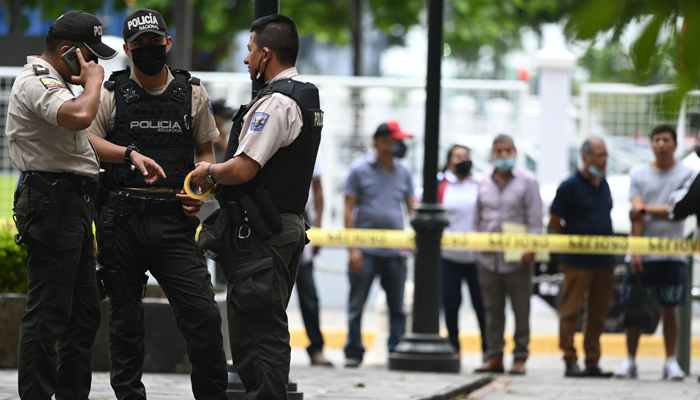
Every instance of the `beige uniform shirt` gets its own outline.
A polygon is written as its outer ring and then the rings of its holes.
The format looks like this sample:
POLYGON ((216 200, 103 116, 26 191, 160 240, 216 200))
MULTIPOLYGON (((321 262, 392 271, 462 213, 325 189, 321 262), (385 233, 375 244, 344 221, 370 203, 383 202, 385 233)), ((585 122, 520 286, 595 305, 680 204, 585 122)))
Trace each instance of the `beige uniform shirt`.
MULTIPOLYGON (((278 93, 272 93, 261 98, 245 115, 239 140, 239 145, 234 157, 244 153, 252 159, 259 163, 262 169, 266 163, 280 148, 289 146, 299 135, 303 126, 303 120, 300 107, 291 97, 278 93)), ((301 82, 305 82, 298 75, 296 68, 290 68, 276 75, 269 83, 284 79, 290 79, 301 82)))
POLYGON ((29 56, 26 64, 15 80, 10 97, 7 120, 6 133, 9 140, 10 156, 15 166, 21 171, 39 171, 76 174, 95 178, 99 171, 99 163, 97 155, 89 140, 85 130, 75 131, 60 127, 57 121, 57 114, 64 102, 73 100, 75 97, 68 85, 54 68, 46 61, 34 56, 29 56), (48 70, 48 74, 35 75, 33 65, 39 65, 48 70))
MULTIPOLYGON (((208 95, 204 87, 201 85, 192 85, 192 106, 191 115, 193 119, 193 129, 194 143, 197 145, 211 141, 219 135, 210 105, 208 95)), ((108 132, 112 130, 114 126, 114 118, 110 124, 110 118, 116 116, 116 104, 113 91, 102 88, 101 95, 101 103, 97 115, 88 129, 89 132, 102 138, 106 138, 108 132)), ((168 69, 168 75, 165 86, 153 89, 144 89, 148 93, 155 96, 162 94, 174 78, 171 72, 168 69)), ((133 80, 141 87, 140 83, 132 70, 130 77, 133 80)))

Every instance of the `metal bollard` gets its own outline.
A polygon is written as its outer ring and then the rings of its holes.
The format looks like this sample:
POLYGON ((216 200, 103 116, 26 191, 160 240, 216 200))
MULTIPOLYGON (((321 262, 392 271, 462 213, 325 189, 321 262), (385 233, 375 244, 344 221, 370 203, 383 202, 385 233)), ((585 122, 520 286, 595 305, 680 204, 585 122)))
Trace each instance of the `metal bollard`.
POLYGON ((678 363, 688 376, 690 375, 691 334, 692 307, 693 297, 691 292, 693 283, 693 267, 694 257, 689 255, 686 269, 687 273, 686 280, 686 303, 679 307, 679 316, 680 328, 676 352, 678 363))

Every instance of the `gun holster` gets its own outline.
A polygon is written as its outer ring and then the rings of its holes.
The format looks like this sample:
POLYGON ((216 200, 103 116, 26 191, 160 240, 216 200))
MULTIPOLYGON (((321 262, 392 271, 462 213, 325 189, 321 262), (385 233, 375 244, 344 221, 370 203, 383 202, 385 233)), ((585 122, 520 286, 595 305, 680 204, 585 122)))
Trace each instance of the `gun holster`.
POLYGON ((243 252, 250 251, 251 247, 251 237, 252 231, 250 218, 247 214, 240 201, 228 201, 226 205, 230 215, 230 221, 232 228, 231 240, 231 245, 236 251, 243 252))
POLYGON ((283 225, 280 214, 278 212, 264 186, 260 185, 252 190, 252 196, 260 211, 264 219, 267 223, 272 233, 276 233, 282 229, 283 225))
POLYGON ((46 229, 51 230, 58 230, 60 225, 59 223, 62 212, 64 196, 68 188, 68 181, 63 179, 59 179, 52 183, 40 175, 35 173, 27 175, 24 180, 25 184, 40 191, 44 196, 41 207, 46 229))
POLYGON ((102 300, 109 297, 110 301, 124 301, 130 298, 141 299, 145 298, 146 284, 148 280, 148 276, 144 274, 130 273, 123 271, 117 268, 105 267, 98 264, 96 268, 96 274, 100 296, 102 300))
POLYGON ((249 223, 252 229, 260 238, 265 239, 269 238, 272 233, 270 227, 263 217, 260 209, 250 193, 239 200, 244 212, 243 221, 249 223))

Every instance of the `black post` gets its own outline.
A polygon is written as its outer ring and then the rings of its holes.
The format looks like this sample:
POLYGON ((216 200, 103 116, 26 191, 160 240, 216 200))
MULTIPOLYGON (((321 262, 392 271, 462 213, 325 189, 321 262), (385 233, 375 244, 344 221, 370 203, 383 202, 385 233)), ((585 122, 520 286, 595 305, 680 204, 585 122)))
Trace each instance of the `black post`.
POLYGON ((411 222, 416 232, 415 277, 412 332, 405 335, 389 358, 389 369, 400 370, 441 372, 460 372, 460 358, 447 340, 439 335, 439 319, 441 288, 441 267, 440 244, 443 230, 447 223, 442 207, 437 202, 437 182, 440 110, 441 75, 441 62, 443 55, 443 0, 430 0, 428 15, 428 60, 426 98, 424 167, 423 176, 424 191, 422 204, 418 206, 411 222))
MULTIPOLYGON (((245 400, 245 388, 232 361, 228 365, 228 384, 227 393, 229 400, 245 400)), ((254 20, 264 16, 278 14, 279 12, 279 0, 255 0, 254 11, 254 20)), ((290 376, 288 383, 288 400, 303 400, 303 392, 298 392, 296 383, 290 376)), ((252 97, 256 96, 259 86, 256 82, 252 82, 252 97)))
POLYGON ((172 62, 173 67, 180 69, 191 69, 192 65, 192 48, 193 26, 193 16, 191 4, 190 0, 176 0, 174 3, 173 13, 177 30, 175 45, 174 59, 172 62))
MULTIPOLYGON (((353 76, 359 77, 363 75, 363 20, 364 0, 350 0, 352 25, 353 66, 352 64, 353 76)), ((362 144, 361 140, 363 108, 362 97, 362 89, 358 87, 353 87, 351 92, 354 126, 349 145, 351 151, 361 150, 362 144)))

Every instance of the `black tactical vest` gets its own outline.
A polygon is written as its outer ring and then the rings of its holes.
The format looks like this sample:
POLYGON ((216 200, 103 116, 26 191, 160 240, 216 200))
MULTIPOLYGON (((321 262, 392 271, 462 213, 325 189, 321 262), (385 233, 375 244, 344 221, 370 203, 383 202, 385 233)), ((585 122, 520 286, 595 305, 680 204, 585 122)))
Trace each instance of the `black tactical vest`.
MULTIPOLYGON (((257 96, 247 105, 242 106, 234 117, 226 154, 226 160, 233 158, 239 144, 239 137, 243 129, 248 130, 248 126, 243 127, 244 118, 253 105, 263 97, 272 93, 281 93, 295 100, 300 107, 303 120, 303 126, 300 134, 289 146, 280 148, 250 182, 242 185, 221 187, 226 197, 239 198, 249 193, 252 188, 263 185, 267 191, 278 211, 284 213, 303 214, 308 198, 316 158, 321 138, 321 132, 323 125, 323 112, 320 108, 318 90, 313 84, 300 82, 288 78, 261 87, 257 96)), ((276 132, 268 132, 265 134, 276 134, 276 132)))
POLYGON ((151 158, 162 167, 167 177, 159 179, 155 184, 147 185, 139 169, 133 171, 129 165, 114 163, 101 163, 101 167, 105 170, 101 183, 107 189, 117 189, 127 187, 162 187, 181 188, 188 173, 194 169, 194 143, 191 111, 192 107, 192 84, 199 84, 199 79, 191 77, 186 70, 172 70, 174 78, 163 93, 156 96, 148 94, 142 87, 129 78, 130 72, 128 68, 126 70, 114 72, 105 84, 106 88, 115 92, 116 112, 113 130, 108 133, 106 138, 109 142, 123 146, 134 144, 140 153, 151 158))

